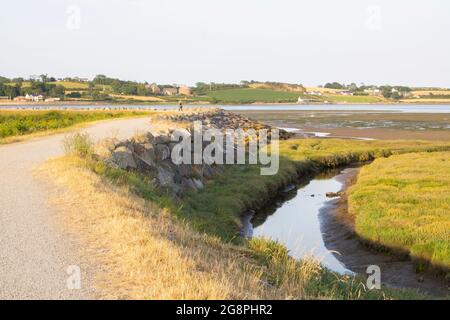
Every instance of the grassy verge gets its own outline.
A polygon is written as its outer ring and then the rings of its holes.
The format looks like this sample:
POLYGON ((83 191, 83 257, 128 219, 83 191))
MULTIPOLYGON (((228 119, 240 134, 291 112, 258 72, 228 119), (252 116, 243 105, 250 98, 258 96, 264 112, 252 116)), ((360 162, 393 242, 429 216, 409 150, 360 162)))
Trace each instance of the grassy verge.
POLYGON ((35 136, 44 133, 59 131, 63 129, 84 123, 118 118, 142 116, 150 114, 148 111, 34 111, 0 110, 0 144, 15 142, 24 139, 24 137, 35 136))
POLYGON ((437 153, 422 153, 401 155, 379 160, 361 170, 357 182, 349 191, 349 212, 355 217, 355 229, 359 235, 373 244, 408 253, 419 262, 419 266, 424 262, 445 270, 449 275, 450 264, 450 152, 437 153))
POLYGON ((371 291, 366 289, 362 279, 340 276, 325 269, 312 259, 297 261, 290 259, 285 248, 277 243, 261 239, 252 240, 247 246, 238 246, 222 241, 216 236, 197 231, 190 224, 175 218, 167 208, 136 195, 129 173, 123 172, 112 181, 110 176, 106 178, 94 172, 99 170, 95 161, 74 156, 69 156, 52 160, 39 169, 40 175, 50 179, 54 184, 52 204, 63 212, 61 225, 80 236, 85 254, 102 270, 93 281, 100 298, 143 299, 421 299, 426 297, 411 291, 384 289, 371 291))

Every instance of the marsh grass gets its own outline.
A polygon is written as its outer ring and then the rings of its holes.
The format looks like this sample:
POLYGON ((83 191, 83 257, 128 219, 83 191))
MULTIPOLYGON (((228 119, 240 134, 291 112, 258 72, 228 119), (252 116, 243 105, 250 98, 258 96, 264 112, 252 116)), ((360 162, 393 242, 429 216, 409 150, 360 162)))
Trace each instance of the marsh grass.
POLYGON ((360 236, 374 244, 396 251, 402 251, 410 254, 413 259, 417 260, 419 270, 430 264, 439 269, 443 269, 449 276, 450 264, 450 152, 437 152, 435 153, 417 153, 394 156, 387 159, 380 159, 362 169, 359 175, 357 183, 349 189, 349 213, 354 217, 356 231, 360 236))

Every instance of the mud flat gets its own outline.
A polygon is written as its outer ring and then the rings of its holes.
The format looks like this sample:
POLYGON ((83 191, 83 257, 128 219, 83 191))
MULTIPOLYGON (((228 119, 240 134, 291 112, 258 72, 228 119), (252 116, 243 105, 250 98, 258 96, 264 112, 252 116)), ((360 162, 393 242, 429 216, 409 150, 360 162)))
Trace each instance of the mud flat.
POLYGON ((400 139, 405 140, 450 140, 450 115, 447 113, 423 113, 364 111, 337 111, 333 110, 325 111, 321 110, 313 111, 294 111, 290 110, 268 111, 247 110, 238 112, 248 117, 278 127, 286 127, 298 130, 303 133, 314 132, 328 133, 327 137, 332 138, 342 137, 365 138, 384 140, 400 139))

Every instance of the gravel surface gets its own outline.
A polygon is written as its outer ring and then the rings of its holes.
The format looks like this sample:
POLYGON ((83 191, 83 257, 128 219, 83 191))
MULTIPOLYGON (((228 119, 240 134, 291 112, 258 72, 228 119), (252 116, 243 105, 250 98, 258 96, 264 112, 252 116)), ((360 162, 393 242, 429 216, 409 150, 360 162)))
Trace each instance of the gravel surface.
MULTIPOLYGON (((92 290, 87 280, 83 282, 84 277, 81 278, 81 290, 69 290, 67 282, 70 276, 67 271, 70 266, 79 266, 83 269, 85 264, 77 254, 77 241, 62 233, 56 225, 54 220, 55 210, 48 206, 45 183, 33 177, 32 169, 46 160, 63 154, 62 143, 65 134, 59 134, 24 142, 0 146, 0 283, 0 299, 88 299, 93 297, 92 290)), ((101 122, 81 130, 88 133, 95 139, 110 137, 114 135, 121 139, 132 136, 136 131, 150 129, 149 118, 139 118, 137 119, 124 119, 101 122)))

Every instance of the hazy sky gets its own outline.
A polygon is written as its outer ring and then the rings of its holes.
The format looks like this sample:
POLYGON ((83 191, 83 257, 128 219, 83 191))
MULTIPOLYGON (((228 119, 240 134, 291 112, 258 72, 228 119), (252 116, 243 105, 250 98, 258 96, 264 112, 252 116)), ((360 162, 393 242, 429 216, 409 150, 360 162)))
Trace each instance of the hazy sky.
POLYGON ((245 80, 280 81, 315 85, 333 81, 373 84, 396 84, 450 87, 450 1, 446 0, 344 0, 340 1, 256 0, 16 0, 2 2, 0 13, 0 75, 12 77, 46 73, 55 77, 68 76, 92 77, 100 73, 125 79, 163 83, 192 84, 199 81, 234 82, 245 80))

